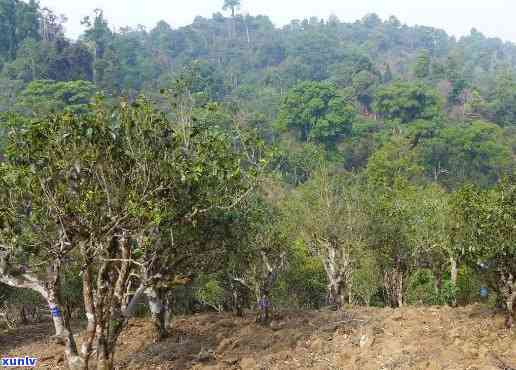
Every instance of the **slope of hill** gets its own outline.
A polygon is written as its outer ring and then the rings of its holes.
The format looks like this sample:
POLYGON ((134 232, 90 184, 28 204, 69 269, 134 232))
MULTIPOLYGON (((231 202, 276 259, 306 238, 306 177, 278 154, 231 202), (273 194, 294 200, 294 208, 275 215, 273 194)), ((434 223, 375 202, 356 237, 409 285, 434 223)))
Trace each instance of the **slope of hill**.
MULTIPOLYGON (((117 356, 117 368, 140 369, 244 369, 358 369, 362 370, 375 369, 456 369, 483 370, 510 369, 516 367, 516 336, 503 328, 503 317, 493 316, 492 311, 477 305, 456 309, 445 307, 409 307, 398 310, 371 308, 350 309, 344 312, 322 311, 279 313, 269 328, 256 325, 251 314, 242 319, 237 319, 230 315, 204 314, 175 319, 171 337, 159 344, 152 344, 151 324, 143 320, 135 320, 120 339, 120 352, 117 356)), ((60 350, 35 336, 33 343, 25 341, 9 351, 10 356, 30 354, 39 357, 41 368, 63 368, 60 350)))

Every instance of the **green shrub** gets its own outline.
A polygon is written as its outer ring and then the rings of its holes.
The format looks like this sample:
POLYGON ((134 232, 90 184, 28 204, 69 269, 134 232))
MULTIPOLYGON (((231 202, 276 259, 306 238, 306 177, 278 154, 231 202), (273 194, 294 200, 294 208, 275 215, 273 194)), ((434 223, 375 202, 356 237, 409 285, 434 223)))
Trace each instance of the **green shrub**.
POLYGON ((481 277, 477 272, 470 267, 466 265, 460 267, 458 272, 457 285, 457 300, 458 304, 463 305, 471 304, 479 301, 479 289, 483 286, 482 282, 481 277))
POLYGON ((195 296, 202 304, 212 308, 221 313, 223 310, 225 298, 225 291, 220 282, 211 276, 202 275, 199 280, 197 289, 195 291, 195 296))
POLYGON ((366 254, 360 258, 358 269, 352 274, 352 291, 354 303, 363 304, 369 307, 372 303, 373 297, 382 287, 382 279, 380 270, 375 258, 372 254, 366 254))
POLYGON ((273 292, 273 302, 278 307, 284 307, 310 309, 316 309, 324 305, 327 297, 327 280, 325 271, 321 259, 316 257, 311 256, 305 245, 300 241, 293 246, 289 261, 289 267, 285 274, 283 274, 273 292))
POLYGON ((406 289, 405 300, 407 304, 416 305, 416 304, 425 305, 430 305, 443 304, 437 288, 437 282, 435 277, 431 270, 427 269, 419 269, 409 276, 406 289))

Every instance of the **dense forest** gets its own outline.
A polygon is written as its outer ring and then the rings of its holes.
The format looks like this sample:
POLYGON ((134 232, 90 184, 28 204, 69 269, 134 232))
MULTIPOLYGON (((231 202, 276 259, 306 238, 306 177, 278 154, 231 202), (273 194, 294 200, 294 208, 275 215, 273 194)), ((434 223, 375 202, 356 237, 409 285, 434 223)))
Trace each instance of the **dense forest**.
POLYGON ((141 27, 113 30, 100 8, 82 21, 86 31, 75 41, 64 36, 65 18, 33 1, 0 0, 0 283, 0 303, 7 326, 30 320, 37 305, 48 306, 70 368, 85 369, 94 353, 98 369, 111 369, 118 339, 132 316, 149 314, 155 324, 157 341, 166 337, 169 316, 201 311, 257 310, 259 323, 268 324, 272 309, 292 308, 313 309, 329 305, 342 310, 348 305, 401 307, 416 304, 457 306, 480 302, 506 310, 506 327, 513 326, 516 279, 516 44, 486 37, 476 29, 458 39, 430 26, 407 26, 393 16, 385 20, 372 13, 351 24, 337 18, 296 20, 278 29, 267 16, 240 15, 238 0, 226 0, 211 18, 196 17, 191 25, 176 29, 162 20, 151 31, 141 27), (88 322, 82 347, 77 347, 69 321, 78 317, 88 322))

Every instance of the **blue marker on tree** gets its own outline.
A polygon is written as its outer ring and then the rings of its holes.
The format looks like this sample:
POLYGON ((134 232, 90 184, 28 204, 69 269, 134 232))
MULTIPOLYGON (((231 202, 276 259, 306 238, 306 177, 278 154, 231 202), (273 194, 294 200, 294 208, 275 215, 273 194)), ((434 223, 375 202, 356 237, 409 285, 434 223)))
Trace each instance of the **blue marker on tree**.
POLYGON ((487 298, 489 293, 488 289, 484 287, 480 289, 480 297, 483 298, 487 298))
POLYGON ((53 317, 60 317, 62 316, 61 313, 60 309, 58 307, 54 307, 51 309, 51 313, 53 317))

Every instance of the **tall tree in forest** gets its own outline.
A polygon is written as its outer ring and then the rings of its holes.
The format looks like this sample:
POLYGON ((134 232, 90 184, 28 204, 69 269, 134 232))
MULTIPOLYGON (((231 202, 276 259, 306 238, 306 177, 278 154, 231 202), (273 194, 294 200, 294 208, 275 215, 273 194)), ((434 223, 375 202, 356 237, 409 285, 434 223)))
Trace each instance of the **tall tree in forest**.
POLYGON ((375 111, 383 118, 391 120, 398 120, 402 123, 406 123, 414 121, 418 119, 433 119, 442 114, 442 100, 435 89, 428 85, 419 82, 415 83, 398 81, 381 87, 376 94, 374 106, 375 111))
POLYGON ((241 1, 239 0, 224 0, 223 10, 231 10, 232 17, 234 18, 236 14, 236 10, 237 10, 241 3, 241 1))
POLYGON ((100 9, 95 9, 94 15, 93 19, 86 17, 82 20, 82 24, 87 27, 87 28, 83 36, 86 41, 92 45, 94 58, 94 63, 93 70, 94 74, 93 79, 97 86, 102 86, 105 82, 106 72, 109 68, 109 63, 110 63, 108 50, 112 41, 113 34, 110 28, 102 10, 100 9))
POLYGON ((354 107, 343 97, 339 93, 334 84, 314 82, 303 82, 291 89, 284 101, 279 114, 278 125, 279 129, 287 129, 292 130, 297 133, 300 140, 306 142, 313 141, 331 146, 350 133, 356 113, 354 107))

